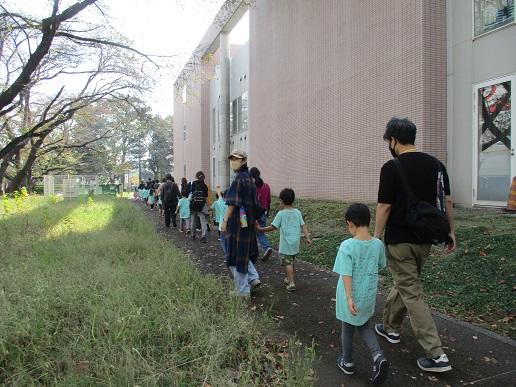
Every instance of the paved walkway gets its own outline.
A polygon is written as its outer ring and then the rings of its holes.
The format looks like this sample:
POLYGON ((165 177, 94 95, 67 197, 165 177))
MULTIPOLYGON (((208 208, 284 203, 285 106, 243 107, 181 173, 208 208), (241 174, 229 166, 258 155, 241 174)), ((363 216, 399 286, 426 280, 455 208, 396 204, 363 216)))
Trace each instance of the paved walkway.
MULTIPOLYGON (((335 317, 334 301, 337 278, 332 272, 305 262, 299 262, 296 267, 296 292, 287 293, 283 285, 284 273, 275 253, 267 263, 260 262, 256 265, 263 285, 252 297, 252 301, 258 308, 267 309, 272 305, 272 313, 280 331, 289 335, 296 335, 305 344, 310 345, 314 339, 318 358, 315 368, 317 375, 316 385, 322 387, 343 386, 347 387, 368 386, 371 363, 368 352, 358 335, 355 340, 355 353, 356 375, 346 376, 334 365, 340 349, 340 326, 335 317)), ((516 386, 516 342, 438 313, 433 313, 445 349, 453 366, 453 371, 441 375, 422 372, 416 365, 416 359, 423 354, 412 333, 409 322, 405 321, 401 344, 393 345, 380 338, 380 344, 391 364, 389 377, 383 386, 465 386, 470 385, 500 387, 516 386)), ((198 264, 202 271, 223 275, 227 275, 222 252, 213 230, 206 244, 191 240, 173 228, 166 229, 162 218, 158 218, 156 213, 145 210, 158 232, 181 249, 198 264)), ((384 296, 378 295, 376 321, 380 321, 380 314, 383 309, 384 296)))

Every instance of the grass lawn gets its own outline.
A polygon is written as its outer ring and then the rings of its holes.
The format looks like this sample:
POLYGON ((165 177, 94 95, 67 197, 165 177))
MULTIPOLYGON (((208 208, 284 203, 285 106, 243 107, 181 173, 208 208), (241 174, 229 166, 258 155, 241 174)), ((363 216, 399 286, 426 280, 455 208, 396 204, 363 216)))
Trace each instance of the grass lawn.
MULTIPOLYGON (((504 335, 516 338, 516 216, 504 215, 493 209, 456 209, 456 231, 458 242, 457 252, 447 256, 443 254, 441 248, 435 246, 423 272, 424 286, 429 304, 434 308, 444 313, 481 326, 504 335)), ((300 209, 315 241, 311 247, 303 242, 300 254, 301 259, 332 269, 336 253, 341 241, 351 236, 345 230, 343 214, 348 205, 341 202, 296 199, 295 206, 300 209)), ((389 273, 384 271, 386 279, 383 291, 387 292, 391 282, 389 273)), ((280 203, 275 198, 272 205, 273 213, 269 220, 271 221, 280 203)), ((277 247, 279 239, 279 233, 268 233, 277 247)), ((374 218, 374 204, 370 208, 374 218)))
POLYGON ((54 198, 30 197, 15 204, 8 203, 9 213, 0 212, 0 385, 168 385, 172 386, 291 385, 311 385, 313 380, 312 370, 313 352, 293 343, 289 344, 264 334, 273 327, 268 317, 252 313, 244 300, 229 296, 230 285, 214 277, 201 275, 190 261, 170 244, 158 238, 143 214, 129 200, 112 197, 64 202, 54 198))

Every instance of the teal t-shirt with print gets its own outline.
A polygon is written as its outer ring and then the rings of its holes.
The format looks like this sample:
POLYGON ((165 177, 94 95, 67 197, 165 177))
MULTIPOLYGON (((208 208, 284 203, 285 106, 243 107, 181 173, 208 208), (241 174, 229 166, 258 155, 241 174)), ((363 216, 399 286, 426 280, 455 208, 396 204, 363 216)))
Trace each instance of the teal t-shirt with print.
POLYGON ((305 224, 301 212, 297 209, 283 209, 278 212, 271 224, 280 231, 279 253, 286 255, 297 255, 299 252, 301 233, 301 226, 305 224))
POLYGON ((190 217, 190 201, 186 198, 180 198, 178 204, 179 210, 179 214, 181 219, 186 219, 190 217))
POLYGON ((378 269, 386 266, 385 248, 383 242, 375 238, 365 241, 351 238, 342 242, 338 251, 333 269, 335 273, 339 274, 338 283, 336 291, 336 315, 337 319, 356 326, 360 326, 366 323, 374 313, 376 297, 378 286, 378 269), (357 315, 353 316, 349 310, 347 302, 345 288, 342 276, 352 276, 352 295, 357 311, 357 315))
POLYGON ((211 206, 210 208, 214 211, 215 220, 219 225, 219 231, 223 221, 225 213, 227 207, 223 198, 220 198, 214 202, 211 206))

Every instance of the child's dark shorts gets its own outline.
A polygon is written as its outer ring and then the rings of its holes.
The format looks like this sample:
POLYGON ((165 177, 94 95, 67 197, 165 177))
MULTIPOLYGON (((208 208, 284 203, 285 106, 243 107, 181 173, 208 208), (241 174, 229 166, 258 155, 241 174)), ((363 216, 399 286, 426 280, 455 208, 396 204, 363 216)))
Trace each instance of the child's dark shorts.
POLYGON ((292 255, 280 254, 281 264, 282 266, 293 265, 296 258, 296 255, 292 255))

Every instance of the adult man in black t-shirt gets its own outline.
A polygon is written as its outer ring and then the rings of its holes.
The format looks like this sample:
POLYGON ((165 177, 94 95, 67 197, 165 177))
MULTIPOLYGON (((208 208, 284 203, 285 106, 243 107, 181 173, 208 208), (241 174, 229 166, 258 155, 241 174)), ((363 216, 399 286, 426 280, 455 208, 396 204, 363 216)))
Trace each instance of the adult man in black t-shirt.
MULTIPOLYGON (((426 357, 418 358, 417 363, 422 370, 433 372, 443 372, 451 370, 450 362, 443 351, 437 329, 428 306, 425 301, 420 275, 423 266, 430 252, 431 245, 419 241, 409 228, 405 220, 407 200, 401 178, 393 159, 384 164, 381 170, 378 194, 378 204, 376 212, 375 236, 380 237, 385 228, 384 240, 387 248, 388 266, 395 283, 387 298, 383 315, 383 324, 375 324, 375 331, 391 343, 399 343, 402 321, 408 311, 410 322, 417 340, 426 352, 426 357)), ((415 150, 416 126, 408 119, 392 118, 387 124, 384 136, 393 157, 398 158, 405 173, 409 185, 418 199, 437 206, 438 190, 438 175, 441 170, 444 189, 442 209, 446 212, 450 225, 450 242, 446 247, 447 254, 455 249, 455 237, 453 221, 453 203, 450 196, 450 186, 446 169, 442 163, 430 155, 415 150)))

